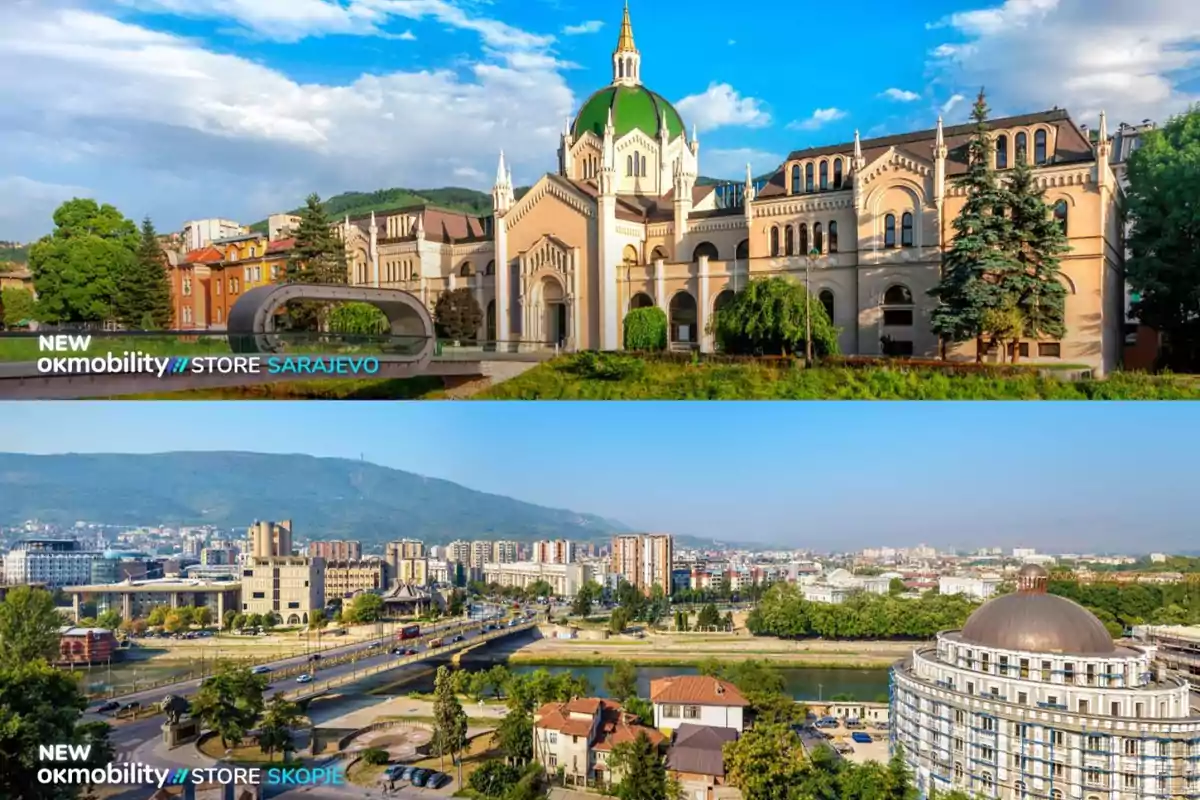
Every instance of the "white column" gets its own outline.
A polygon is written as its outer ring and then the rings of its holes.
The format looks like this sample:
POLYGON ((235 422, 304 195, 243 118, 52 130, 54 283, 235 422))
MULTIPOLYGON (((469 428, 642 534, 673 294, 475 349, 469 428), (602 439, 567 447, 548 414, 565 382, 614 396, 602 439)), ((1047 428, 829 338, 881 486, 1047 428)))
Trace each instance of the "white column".
POLYGON ((709 353, 713 351, 712 339, 706 329, 709 315, 709 268, 707 255, 700 255, 698 262, 698 286, 697 323, 701 353, 709 353))
POLYGON ((485 277, 483 271, 477 271, 474 277, 469 280, 472 285, 476 302, 483 314, 482 321, 477 335, 477 339, 482 342, 486 337, 486 306, 483 286, 485 277))
POLYGON ((667 300, 665 296, 665 268, 663 259, 659 258, 654 260, 655 301, 658 306, 663 309, 664 313, 668 313, 667 300))
POLYGON ((571 287, 571 303, 569 307, 571 337, 572 341, 571 345, 574 350, 583 349, 580 338, 581 312, 579 307, 580 299, 580 247, 575 247, 571 249, 570 259, 571 277, 570 281, 571 287))
MULTIPOLYGON (((494 280, 495 290, 495 319, 496 337, 498 341, 507 344, 512 338, 511 334, 509 297, 510 293, 509 281, 510 277, 510 267, 506 248, 507 242, 506 219, 498 213, 495 218, 495 259, 496 263, 494 280)), ((498 346, 497 351, 504 350, 503 346, 498 346)))
POLYGON ((615 196, 602 195, 597 199, 598 211, 598 230, 599 288, 600 338, 599 347, 603 350, 616 350, 620 347, 619 326, 619 312, 617 290, 617 265, 620 255, 620 247, 616 237, 615 196))

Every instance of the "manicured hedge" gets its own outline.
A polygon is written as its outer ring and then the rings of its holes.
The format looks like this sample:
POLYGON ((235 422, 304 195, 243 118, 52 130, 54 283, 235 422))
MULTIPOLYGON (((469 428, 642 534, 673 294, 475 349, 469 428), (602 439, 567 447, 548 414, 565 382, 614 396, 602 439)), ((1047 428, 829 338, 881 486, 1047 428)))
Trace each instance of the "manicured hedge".
POLYGON ((631 310, 626 316, 624 322, 624 346, 626 350, 637 351, 659 351, 667 349, 668 335, 668 320, 664 311, 657 307, 646 307, 631 310))

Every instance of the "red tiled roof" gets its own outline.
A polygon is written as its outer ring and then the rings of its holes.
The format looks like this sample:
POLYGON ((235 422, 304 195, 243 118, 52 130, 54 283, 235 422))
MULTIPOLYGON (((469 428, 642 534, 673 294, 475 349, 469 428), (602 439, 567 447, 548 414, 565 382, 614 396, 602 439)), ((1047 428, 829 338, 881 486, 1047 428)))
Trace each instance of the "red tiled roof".
POLYGON ((681 703, 701 705, 748 707, 749 703, 738 689, 730 682, 708 676, 690 675, 658 679, 651 681, 651 702, 656 703, 681 703))
POLYGON ((268 253, 279 252, 289 250, 295 245, 295 237, 274 241, 268 243, 267 251, 268 253))
POLYGON ((185 263, 212 263, 221 261, 224 257, 224 253, 210 245, 203 248, 188 252, 185 257, 185 263))
POLYGON ((567 735, 589 737, 595 729, 595 738, 591 745, 592 749, 607 750, 618 744, 635 740, 642 732, 656 745, 666 739, 659 731, 639 723, 636 717, 624 711, 620 705, 612 700, 597 698, 580 698, 566 703, 546 703, 535 712, 535 727, 557 731, 567 735), (580 719, 571 715, 588 715, 588 719, 580 719), (596 715, 600 716, 599 724, 595 725, 596 715))

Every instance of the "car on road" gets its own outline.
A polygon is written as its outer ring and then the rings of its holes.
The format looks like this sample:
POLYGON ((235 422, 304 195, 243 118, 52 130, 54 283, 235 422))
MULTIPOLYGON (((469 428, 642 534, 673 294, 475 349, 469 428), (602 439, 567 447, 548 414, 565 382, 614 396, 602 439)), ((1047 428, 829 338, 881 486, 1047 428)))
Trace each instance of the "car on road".
POLYGON ((313 681, 313 677, 310 673, 305 673, 300 675, 296 678, 296 682, 301 683, 310 683, 313 681))
POLYGON ((435 772, 426 779, 425 788, 433 789, 435 790, 440 789, 451 782, 451 777, 443 772, 435 772))
POLYGON ((414 770, 410 779, 411 784, 416 787, 423 787, 433 771, 426 769, 417 769, 414 770))
POLYGON ((96 713, 106 713, 118 710, 120 707, 120 703, 114 700, 110 700, 100 704, 95 710, 96 713))
POLYGON ((313 654, 308 657, 308 662, 315 662, 321 660, 321 654, 313 654))
POLYGON ((266 674, 271 672, 271 668, 267 666, 263 665, 252 667, 251 672, 253 674, 266 674))
POLYGON ((456 643, 461 642, 465 639, 463 635, 460 634, 455 636, 451 640, 451 642, 456 643))
POLYGON ((135 714, 140 711, 142 706, 139 701, 132 701, 124 704, 119 710, 121 712, 127 712, 135 714))
POLYGON ((409 656, 418 654, 418 649, 412 647, 405 649, 404 654, 409 656))

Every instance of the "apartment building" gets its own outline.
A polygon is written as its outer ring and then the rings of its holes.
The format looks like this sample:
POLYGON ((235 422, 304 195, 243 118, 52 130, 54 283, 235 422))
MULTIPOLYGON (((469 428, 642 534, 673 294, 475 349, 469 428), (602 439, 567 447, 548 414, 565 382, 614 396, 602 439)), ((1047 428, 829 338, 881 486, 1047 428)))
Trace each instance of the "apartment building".
POLYGON ((503 540, 494 542, 493 553, 492 557, 490 561, 498 563, 510 563, 518 561, 518 546, 516 542, 512 541, 503 540))
POLYGON ((488 584, 497 584, 502 587, 515 587, 524 589, 539 581, 544 581, 550 585, 555 596, 564 597, 573 597, 585 583, 592 579, 592 572, 582 563, 564 564, 529 562, 513 562, 511 563, 488 563, 483 565, 482 580, 488 584))
POLYGON ((660 586, 666 594, 671 592, 674 554, 673 537, 668 534, 630 534, 614 536, 612 546, 611 571, 647 595, 655 585, 660 586))
POLYGON ((404 585, 426 586, 431 583, 431 575, 430 562, 429 558, 402 558, 390 565, 391 586, 404 585))
POLYGON ((386 570, 384 561, 377 560, 356 560, 352 561, 340 560, 327 561, 325 565, 325 602, 334 598, 350 598, 360 593, 378 591, 386 588, 386 570))
POLYGON ((385 559, 390 563, 395 563, 402 559, 424 558, 428 556, 425 545, 422 541, 411 539, 402 539, 389 542, 385 545, 385 559))
POLYGON ((251 557, 260 558, 279 556, 289 556, 293 555, 292 522, 288 520, 278 522, 268 521, 255 521, 248 529, 248 544, 247 551, 251 557))
POLYGON ((493 542, 481 540, 477 540, 470 543, 469 558, 469 566, 477 568, 481 567, 486 563, 493 561, 493 542))
POLYGON ((328 562, 354 562, 362 560, 362 549, 361 542, 350 540, 311 541, 307 547, 307 554, 311 557, 318 557, 323 558, 328 562))
POLYGON ((42 584, 51 589, 87 583, 91 580, 93 562, 103 556, 100 551, 84 550, 79 541, 58 539, 36 539, 30 538, 17 542, 4 559, 4 577, 7 584, 42 584))
POLYGON ((446 560, 465 564, 470 564, 472 546, 470 542, 458 540, 446 545, 446 560))
POLYGON ((251 559, 242 569, 242 612, 248 614, 262 614, 273 613, 287 625, 307 624, 313 613, 325 608, 325 561, 319 558, 271 556, 251 559))
POLYGON ((535 542, 532 547, 531 560, 538 563, 559 564, 573 563, 577 560, 575 543, 566 539, 546 540, 535 542))

